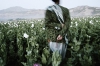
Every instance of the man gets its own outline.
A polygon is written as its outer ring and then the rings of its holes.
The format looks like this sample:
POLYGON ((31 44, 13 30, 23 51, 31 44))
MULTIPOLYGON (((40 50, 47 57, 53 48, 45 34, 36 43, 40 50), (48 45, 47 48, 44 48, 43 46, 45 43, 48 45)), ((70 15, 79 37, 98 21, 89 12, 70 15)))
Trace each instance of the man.
POLYGON ((63 60, 65 57, 67 46, 68 42, 68 38, 67 35, 71 22, 69 11, 68 9, 64 7, 59 5, 60 4, 60 0, 52 0, 55 4, 51 6, 48 7, 45 14, 45 21, 46 35, 48 43, 52 52, 58 51, 59 53, 62 57, 63 60), (57 42, 57 45, 62 46, 60 48, 56 49, 55 48, 56 45, 55 45, 57 42))

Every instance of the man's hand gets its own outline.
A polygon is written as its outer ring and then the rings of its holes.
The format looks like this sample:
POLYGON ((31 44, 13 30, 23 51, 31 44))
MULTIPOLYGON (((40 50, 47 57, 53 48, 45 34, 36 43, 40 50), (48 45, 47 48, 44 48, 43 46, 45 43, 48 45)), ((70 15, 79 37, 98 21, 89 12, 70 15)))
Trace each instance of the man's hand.
POLYGON ((62 28, 64 27, 64 24, 61 24, 62 28))
POLYGON ((62 40, 63 37, 60 35, 58 35, 57 40, 58 41, 62 40))

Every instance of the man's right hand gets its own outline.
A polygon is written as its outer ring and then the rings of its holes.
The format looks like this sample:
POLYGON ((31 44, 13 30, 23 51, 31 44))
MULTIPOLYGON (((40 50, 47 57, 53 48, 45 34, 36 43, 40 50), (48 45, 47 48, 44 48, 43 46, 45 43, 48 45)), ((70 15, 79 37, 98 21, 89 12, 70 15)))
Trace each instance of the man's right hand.
POLYGON ((57 40, 58 41, 62 40, 63 37, 60 35, 58 35, 57 40))

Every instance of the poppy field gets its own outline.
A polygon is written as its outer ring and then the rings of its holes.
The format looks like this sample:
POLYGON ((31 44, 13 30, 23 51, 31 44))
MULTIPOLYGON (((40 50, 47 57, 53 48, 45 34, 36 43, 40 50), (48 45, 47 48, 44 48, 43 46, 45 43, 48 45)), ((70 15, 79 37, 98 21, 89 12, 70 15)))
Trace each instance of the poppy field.
MULTIPOLYGON (((50 66, 51 63, 56 66, 57 66, 57 62, 58 64, 61 59, 62 58, 58 57, 55 53, 50 53, 50 49, 49 49, 45 34, 45 30, 44 19, 34 20, 36 19, 31 19, 29 20, 17 20, 4 22, 0 22, 0 66, 34 66, 34 64, 39 64, 41 66, 50 66)), ((100 62, 100 16, 95 16, 93 17, 83 17, 71 18, 71 24, 69 30, 69 42, 67 50, 66 55, 65 61, 63 63, 64 65, 62 66, 99 66, 100 62)))

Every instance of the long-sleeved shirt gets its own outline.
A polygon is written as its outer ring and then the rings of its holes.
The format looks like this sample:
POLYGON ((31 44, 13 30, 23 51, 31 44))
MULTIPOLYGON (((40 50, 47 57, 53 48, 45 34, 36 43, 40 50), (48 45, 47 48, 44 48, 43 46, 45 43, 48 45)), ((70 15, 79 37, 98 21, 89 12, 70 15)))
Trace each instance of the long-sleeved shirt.
MULTIPOLYGON (((46 10, 45 17, 45 22, 46 34, 47 40, 56 41, 57 41, 57 36, 60 35, 64 37, 62 38, 64 38, 69 29, 71 22, 69 11, 68 9, 64 7, 59 5, 62 10, 64 22, 64 24, 63 28, 57 17, 55 13, 55 12, 48 10, 46 10)), ((65 41, 65 39, 61 40, 64 41, 65 41)))

